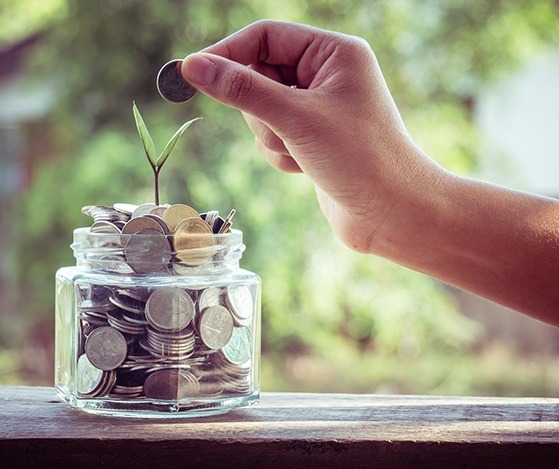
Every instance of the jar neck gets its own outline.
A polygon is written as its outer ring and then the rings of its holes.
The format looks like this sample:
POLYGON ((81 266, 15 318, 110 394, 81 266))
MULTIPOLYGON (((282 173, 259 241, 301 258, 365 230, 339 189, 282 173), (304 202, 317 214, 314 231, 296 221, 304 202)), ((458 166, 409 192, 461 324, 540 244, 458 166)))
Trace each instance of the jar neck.
POLYGON ((242 239, 242 232, 234 230, 227 234, 182 236, 179 240, 171 235, 157 235, 134 234, 125 235, 98 233, 91 233, 87 227, 74 230, 74 241, 72 245, 77 266, 103 272, 130 275, 213 275, 236 269, 245 249, 242 239))

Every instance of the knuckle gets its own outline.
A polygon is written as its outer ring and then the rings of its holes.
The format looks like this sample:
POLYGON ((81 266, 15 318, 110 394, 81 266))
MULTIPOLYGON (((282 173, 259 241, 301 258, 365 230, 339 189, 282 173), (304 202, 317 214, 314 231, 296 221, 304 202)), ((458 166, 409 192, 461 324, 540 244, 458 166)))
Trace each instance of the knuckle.
POLYGON ((250 74, 234 73, 227 77, 224 84, 225 91, 232 104, 245 101, 248 96, 249 96, 253 86, 253 81, 250 74))

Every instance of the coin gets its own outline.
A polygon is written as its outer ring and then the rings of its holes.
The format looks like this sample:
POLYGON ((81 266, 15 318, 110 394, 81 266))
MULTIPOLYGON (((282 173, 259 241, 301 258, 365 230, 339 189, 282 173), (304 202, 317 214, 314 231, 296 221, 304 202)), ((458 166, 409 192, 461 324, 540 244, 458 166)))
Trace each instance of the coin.
POLYGON ((160 217, 164 216, 163 215, 163 214, 168 207, 166 206, 156 206, 155 209, 154 207, 150 213, 150 214, 159 216, 160 217))
POLYGON ((144 303, 144 304, 140 309, 143 311, 145 303, 149 297, 151 293, 150 288, 138 287, 133 288, 129 287, 130 288, 116 288, 116 295, 112 295, 121 297, 124 296, 138 301, 144 303))
POLYGON ((184 204, 174 204, 166 209, 163 213, 162 218, 167 224, 171 231, 174 232, 179 224, 184 220, 191 217, 195 218, 199 218, 199 214, 196 210, 189 206, 184 204))
POLYGON ((227 288, 227 303, 230 308, 233 315, 241 321, 247 320, 251 318, 253 314, 253 308, 254 308, 252 295, 248 285, 236 285, 229 285, 227 288))
POLYGON ((252 336, 249 327, 234 327, 231 338, 227 344, 222 348, 222 352, 226 359, 232 364, 241 365, 247 362, 251 358, 252 342, 252 336))
POLYGON ((158 206, 152 203, 146 203, 136 207, 136 208, 131 215, 131 218, 134 218, 149 214, 154 209, 158 206))
POLYGON ((200 214, 200 217, 209 225, 212 230, 213 233, 216 233, 216 230, 214 229, 214 225, 216 221, 220 218, 219 215, 218 211, 209 211, 205 214, 200 214))
POLYGON ((93 331, 86 340, 85 347, 86 354, 90 362, 97 368, 104 370, 112 370, 120 366, 125 360, 127 353, 127 345, 126 340, 120 332, 112 327, 108 326, 102 326, 93 331))
POLYGON ((100 205, 98 206, 86 206, 81 209, 82 213, 86 215, 90 216, 96 221, 108 221, 112 222, 125 219, 127 217, 123 213, 119 212, 112 207, 108 206, 100 205))
POLYGON ((220 305, 221 303, 222 288, 214 287, 210 287, 203 290, 198 301, 198 311, 201 312, 205 309, 210 306, 220 305))
POLYGON ((122 235, 132 235, 144 230, 148 229, 158 231, 163 234, 166 234, 161 224, 152 218, 145 216, 140 216, 135 218, 131 218, 124 226, 122 230, 122 235))
POLYGON ((198 328, 203 343, 209 348, 215 350, 220 349, 228 343, 232 335, 233 329, 233 319, 228 309, 222 306, 211 306, 205 309, 200 316, 198 328))
POLYGON ((121 332, 126 334, 133 335, 141 335, 145 333, 145 328, 143 324, 139 324, 133 321, 128 321, 127 317, 120 311, 112 311, 107 313, 107 317, 109 325, 121 332))
POLYGON ((150 273, 158 271, 162 269, 168 264, 171 259, 171 248, 166 236, 159 231, 148 229, 140 231, 129 237, 125 247, 125 256, 128 263, 136 273, 150 273))
POLYGON ((123 310, 138 314, 143 313, 145 306, 145 302, 141 300, 125 295, 118 293, 112 295, 109 299, 110 303, 119 308, 123 310))
POLYGON ((215 249, 211 249, 215 246, 215 239, 211 230, 208 224, 200 218, 191 217, 184 220, 176 227, 175 234, 173 238, 173 245, 178 259, 185 264, 193 266, 203 264, 215 254, 215 249))
POLYGON ((145 218, 151 219, 157 222, 161 227, 163 231, 163 233, 167 235, 171 235, 172 233, 170 229, 167 224, 161 216, 151 213, 146 215, 145 214, 142 218, 147 219, 145 218))
POLYGON ((199 390, 199 383, 197 379, 193 374, 183 370, 171 369, 163 369, 149 374, 144 383, 144 393, 146 397, 155 399, 168 400, 175 400, 180 399, 198 394, 199 390))
POLYGON ((175 287, 159 288, 154 291, 146 303, 145 312, 146 318, 151 325, 156 329, 160 331, 178 331, 183 329, 189 324, 193 317, 194 313, 194 305, 193 301, 186 291, 180 288, 175 287))
POLYGON ((109 301, 81 300, 77 306, 80 311, 91 312, 106 312, 115 309, 115 306, 109 301))
POLYGON ((101 385, 103 376, 103 370, 97 368, 91 363, 86 354, 82 354, 78 359, 76 373, 78 394, 87 395, 94 393, 97 388, 101 385))
POLYGON ((134 211, 138 208, 138 205, 131 204, 127 203, 114 203, 113 208, 117 211, 129 216, 130 217, 134 211))
POLYGON ((175 59, 165 64, 160 70, 157 76, 157 89, 162 97, 169 102, 174 103, 179 103, 187 101, 190 99, 196 94, 197 90, 184 80, 179 70, 182 63, 182 60, 175 59))
POLYGON ((96 221, 91 225, 90 230, 91 233, 116 234, 117 236, 121 231, 115 224, 109 221, 101 220, 96 221))

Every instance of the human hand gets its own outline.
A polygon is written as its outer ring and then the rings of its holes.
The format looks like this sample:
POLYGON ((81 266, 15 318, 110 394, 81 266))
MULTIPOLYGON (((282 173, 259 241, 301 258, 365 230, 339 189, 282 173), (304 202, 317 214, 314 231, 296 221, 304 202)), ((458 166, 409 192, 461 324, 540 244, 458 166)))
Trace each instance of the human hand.
POLYGON ((262 21, 253 24, 199 53, 191 55, 183 61, 181 71, 185 79, 201 91, 221 102, 242 111, 255 136, 258 149, 272 166, 285 172, 303 172, 314 181, 319 202, 324 213, 335 232, 349 246, 358 251, 385 254, 386 243, 391 241, 406 222, 406 216, 416 216, 421 199, 428 193, 427 187, 442 170, 420 152, 409 137, 385 82, 373 52, 363 39, 300 25, 271 21, 262 21))
POLYGON ((559 325, 557 279, 559 275, 557 256, 559 241, 559 202, 452 175, 424 154, 410 138, 389 92, 374 54, 366 42, 354 37, 300 25, 262 20, 183 60, 181 71, 185 79, 201 91, 221 102, 242 111, 256 137, 257 147, 271 165, 282 171, 304 173, 314 181, 321 208, 338 237, 354 250, 374 253, 543 320, 559 325))

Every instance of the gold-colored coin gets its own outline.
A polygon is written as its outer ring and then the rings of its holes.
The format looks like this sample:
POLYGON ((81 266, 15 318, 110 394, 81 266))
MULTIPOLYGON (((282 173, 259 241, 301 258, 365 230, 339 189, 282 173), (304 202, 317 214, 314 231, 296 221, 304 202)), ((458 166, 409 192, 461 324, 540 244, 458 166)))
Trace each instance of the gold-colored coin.
POLYGON ((174 204, 163 212, 162 218, 168 225, 172 232, 174 232, 179 224, 184 220, 188 218, 199 218, 198 212, 190 206, 182 204, 174 204))
MULTIPOLYGON (((179 223, 174 231, 175 236, 188 235, 204 235, 208 234, 211 235, 213 234, 211 229, 207 223, 199 217, 190 217, 183 220, 179 223)), ((213 240, 213 236, 209 236, 209 238, 213 240)))
POLYGON ((215 239, 212 231, 208 224, 200 218, 191 217, 184 220, 177 226, 173 240, 173 245, 178 259, 185 264, 192 266, 196 266, 205 262, 215 254, 215 250, 211 248, 215 245, 215 239))

